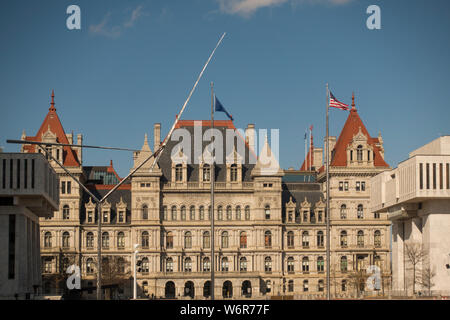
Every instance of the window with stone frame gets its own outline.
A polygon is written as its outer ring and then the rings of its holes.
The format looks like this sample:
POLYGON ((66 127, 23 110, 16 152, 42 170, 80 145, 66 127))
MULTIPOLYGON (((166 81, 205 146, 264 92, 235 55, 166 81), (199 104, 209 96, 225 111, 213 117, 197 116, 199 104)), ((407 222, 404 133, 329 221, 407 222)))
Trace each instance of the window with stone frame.
POLYGON ((324 258, 321 256, 320 255, 317 259, 317 271, 320 272, 324 272, 324 258))
POLYGON ((361 230, 360 229, 357 233, 357 246, 360 247, 364 247, 364 232, 361 230))
POLYGON ((52 246, 52 236, 51 232, 45 232, 44 239, 44 247, 47 248, 51 248, 52 246))
POLYGON ((303 283, 303 292, 308 292, 309 290, 309 284, 308 280, 304 280, 303 283))
POLYGON ((289 231, 287 234, 287 247, 289 248, 293 248, 294 246, 294 233, 293 231, 289 231))
POLYGON ((246 206, 245 209, 245 220, 250 220, 250 206, 246 206))
POLYGON ((240 260, 240 272, 246 272, 247 270, 247 261, 246 257, 241 257, 240 260))
POLYGON ((180 210, 181 212, 181 220, 184 221, 186 220, 186 207, 183 205, 180 210))
POLYGON ((348 263, 347 258, 346 256, 342 256, 340 259, 340 268, 341 272, 346 272, 348 267, 348 263))
POLYGON ((229 270, 229 266, 228 259, 227 257, 223 257, 221 261, 221 271, 224 272, 228 272, 229 270))
POLYGON ((357 207, 357 218, 359 219, 363 219, 364 217, 364 211, 362 203, 361 205, 360 203, 357 207))
POLYGON ((62 234, 62 247, 65 248, 69 248, 70 246, 70 236, 69 231, 68 233, 67 231, 62 234))
POLYGON ((192 205, 190 208, 190 218, 191 222, 193 220, 195 220, 195 206, 192 205))
POLYGON ((265 219, 268 220, 270 219, 271 215, 271 210, 269 205, 266 205, 265 208, 264 213, 265 211, 265 219))
POLYGON ((175 165, 175 181, 178 182, 182 182, 183 180, 183 168, 182 164, 179 164, 175 165))
POLYGON ((323 231, 318 231, 317 234, 317 247, 322 248, 320 247, 324 247, 324 235, 323 231))
POLYGON ((170 231, 166 233, 166 248, 168 249, 172 249, 173 247, 173 233, 170 231))
POLYGON ((230 167, 230 178, 231 182, 237 182, 238 178, 238 168, 236 164, 232 164, 230 167))
POLYGON ((184 272, 192 272, 192 259, 189 257, 188 257, 184 259, 184 272))
POLYGON ((302 260, 302 272, 306 273, 309 272, 309 258, 307 257, 303 257, 302 260))
POLYGON ((206 249, 210 248, 210 233, 209 231, 205 231, 204 233, 203 231, 203 248, 206 249))
POLYGON ((347 217, 347 208, 345 204, 342 204, 340 208, 340 218, 342 219, 346 219, 347 217))
POLYGON ((211 176, 211 168, 209 164, 203 164, 203 169, 202 167, 203 175, 203 181, 206 182, 210 182, 211 176))
POLYGON ((302 234, 302 247, 307 248, 309 247, 309 235, 308 231, 303 231, 302 234))
POLYGON ((272 246, 272 235, 270 231, 265 231, 264 238, 265 249, 266 248, 271 248, 272 246))
POLYGON ((235 208, 236 214, 236 220, 241 220, 241 208, 240 206, 236 206, 236 210, 235 208))
POLYGON ((205 257, 203 260, 202 265, 202 271, 205 272, 210 272, 211 262, 210 264, 210 259, 209 257, 205 257))
POLYGON ((143 231, 141 235, 141 242, 142 240, 141 244, 142 248, 149 248, 149 233, 147 231, 143 231))
POLYGON ((91 249, 94 248, 94 236, 92 232, 88 232, 86 235, 86 247, 91 249))
POLYGON ((102 248, 105 249, 109 249, 109 233, 107 232, 103 232, 102 235, 102 248))
POLYGON ((374 233, 374 246, 378 248, 382 247, 381 246, 381 234, 380 230, 376 230, 374 233))
POLYGON ((169 258, 166 259, 166 272, 168 273, 172 273, 173 271, 173 259, 169 257, 169 258))
POLYGON ((272 272, 272 261, 271 257, 265 257, 264 264, 264 269, 266 273, 271 272, 272 272))
POLYGON ((171 211, 171 220, 175 220, 173 221, 177 220, 177 210, 176 206, 172 206, 171 211))
POLYGON ((199 209, 199 220, 204 220, 205 218, 204 210, 204 206, 200 206, 199 209))
POLYGON ((143 206, 142 204, 142 218, 143 220, 147 220, 148 218, 148 207, 145 203, 143 206))
POLYGON ((124 249, 125 247, 125 236, 124 232, 119 232, 117 235, 117 245, 118 249, 124 249))
POLYGON ((228 248, 229 246, 229 236, 227 231, 223 231, 221 235, 221 248, 228 248))
POLYGON ((232 220, 232 210, 231 206, 227 206, 226 210, 226 214, 227 220, 232 220))
POLYGON ((192 248, 192 233, 190 231, 186 231, 188 232, 185 232, 184 239, 184 245, 185 249, 189 249, 192 248))
POLYGON ((243 249, 247 248, 247 235, 245 231, 242 231, 240 234, 240 248, 245 248, 243 249))
POLYGON ((289 273, 293 273, 295 270, 294 259, 293 257, 289 257, 287 260, 287 270, 289 273))
POLYGON ((64 205, 62 210, 63 214, 63 220, 69 220, 70 218, 70 209, 68 205, 66 205, 68 204, 64 205))
POLYGON ((220 204, 220 206, 218 206, 217 211, 217 220, 223 220, 223 208, 220 204))
POLYGON ((347 233, 344 229, 344 231, 341 231, 340 236, 340 245, 342 248, 346 248, 347 246, 347 233))

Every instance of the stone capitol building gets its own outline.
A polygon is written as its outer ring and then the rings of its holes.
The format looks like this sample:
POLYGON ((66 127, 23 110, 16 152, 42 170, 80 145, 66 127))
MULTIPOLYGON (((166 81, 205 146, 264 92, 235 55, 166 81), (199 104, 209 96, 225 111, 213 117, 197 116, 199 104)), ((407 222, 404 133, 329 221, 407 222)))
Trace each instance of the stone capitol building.
MULTIPOLYGON (((219 299, 269 299, 275 296, 291 296, 295 299, 317 299, 326 297, 326 196, 330 196, 331 248, 330 282, 332 297, 353 297, 361 294, 380 295, 389 291, 391 274, 389 221, 385 213, 370 212, 370 178, 391 168, 385 161, 382 136, 371 137, 357 112, 353 96, 352 108, 338 138, 330 136, 330 151, 311 146, 306 160, 299 170, 277 168, 269 174, 264 168, 262 157, 274 158, 266 138, 258 155, 254 151, 257 144, 255 125, 249 124, 243 137, 229 120, 214 120, 214 127, 222 134, 224 147, 227 131, 235 132, 233 139, 245 145, 243 154, 234 149, 224 155, 212 174, 207 146, 211 141, 202 141, 202 153, 196 156, 193 150, 176 150, 178 141, 170 141, 154 168, 150 170, 152 161, 147 162, 102 205, 102 212, 98 215, 92 199, 53 160, 48 159, 59 178, 60 207, 51 218, 40 218, 40 247, 44 294, 62 294, 65 289, 66 268, 73 263, 81 268, 82 296, 88 299, 96 297, 97 243, 101 236, 102 256, 101 262, 103 291, 106 299, 126 299, 132 297, 132 260, 134 244, 139 244, 137 281, 139 298, 210 299, 211 258, 215 265, 215 297, 219 299), (371 291, 364 285, 367 276, 363 270, 370 265, 377 265, 381 271, 382 283, 378 291, 371 291), (330 190, 326 190, 326 179, 323 152, 330 152, 330 190), (211 257, 211 215, 213 211, 215 222, 215 256, 211 257), (211 211, 210 191, 212 175, 215 180, 215 206, 211 211), (102 234, 97 234, 97 218, 102 220, 102 234), (192 153, 195 161, 188 160, 192 153)), ((121 180, 111 162, 104 166, 89 166, 84 164, 82 147, 54 146, 46 149, 98 197, 102 197, 121 180)), ((66 133, 57 114, 52 92, 50 109, 35 136, 22 135, 22 140, 82 145, 84 136, 66 133)), ((156 123, 152 139, 145 136, 141 151, 133 153, 134 169, 161 145, 161 125, 156 123)), ((179 120, 177 127, 192 135, 198 126, 204 136, 211 125, 210 121, 179 120)), ((41 152, 35 144, 22 145, 21 153, 41 152)))

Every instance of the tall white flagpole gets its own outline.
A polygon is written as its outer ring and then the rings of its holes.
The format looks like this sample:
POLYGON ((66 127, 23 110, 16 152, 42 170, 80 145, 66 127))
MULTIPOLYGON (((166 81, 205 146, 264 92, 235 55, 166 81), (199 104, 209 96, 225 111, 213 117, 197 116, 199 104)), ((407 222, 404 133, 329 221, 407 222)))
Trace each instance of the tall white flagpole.
POLYGON ((331 265, 330 256, 330 215, 331 217, 330 208, 330 194, 329 171, 329 164, 330 158, 329 160, 330 155, 329 146, 329 97, 328 82, 326 88, 326 100, 327 98, 326 105, 326 198, 326 257, 327 265, 326 263, 327 281, 327 300, 331 300, 330 291, 330 269, 331 265))
POLYGON ((307 159, 307 128, 305 131, 305 136, 304 141, 305 139, 304 143, 305 141, 305 159, 304 161, 305 167, 304 166, 306 172, 308 170, 307 159))

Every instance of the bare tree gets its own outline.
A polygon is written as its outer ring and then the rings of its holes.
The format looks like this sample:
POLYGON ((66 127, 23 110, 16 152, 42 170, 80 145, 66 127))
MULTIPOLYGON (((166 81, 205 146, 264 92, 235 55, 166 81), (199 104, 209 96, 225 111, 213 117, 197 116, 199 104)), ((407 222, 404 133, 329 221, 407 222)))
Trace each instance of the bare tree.
POLYGON ((351 285, 355 288, 356 296, 357 297, 359 297, 364 290, 365 285, 367 280, 370 275, 367 273, 365 269, 361 268, 362 269, 351 271, 348 275, 348 279, 351 285))
POLYGON ((122 287, 130 281, 131 273, 130 267, 130 263, 126 261, 123 257, 117 256, 104 256, 102 260, 102 284, 105 286, 109 286, 112 288, 113 286, 122 287))
POLYGON ((43 274, 43 280, 48 283, 54 288, 61 294, 67 293, 68 289, 66 285, 66 282, 70 274, 67 274, 67 268, 71 265, 75 264, 76 260, 76 256, 77 255, 65 252, 60 248, 58 255, 54 257, 56 260, 56 272, 49 274, 43 274))
POLYGON ((413 243, 406 243, 405 246, 406 256, 408 260, 408 261, 411 265, 413 274, 412 276, 413 284, 413 294, 417 293, 415 288, 416 283, 419 283, 418 270, 417 270, 419 266, 424 260, 427 256, 427 252, 423 249, 423 247, 421 243, 411 242, 413 243))
POLYGON ((429 267, 427 267, 423 269, 419 277, 418 281, 423 287, 428 289, 428 295, 431 296, 431 289, 435 284, 433 281, 434 276, 435 278, 436 273, 429 267))

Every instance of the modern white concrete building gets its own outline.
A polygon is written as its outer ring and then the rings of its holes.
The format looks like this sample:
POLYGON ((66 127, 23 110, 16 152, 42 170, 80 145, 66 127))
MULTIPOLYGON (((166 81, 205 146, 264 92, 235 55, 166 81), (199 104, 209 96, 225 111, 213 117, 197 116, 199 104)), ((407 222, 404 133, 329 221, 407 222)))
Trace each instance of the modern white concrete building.
POLYGON ((372 178, 371 201, 371 209, 375 212, 386 212, 392 223, 392 256, 393 290, 399 292, 413 293, 414 286, 416 292, 449 295, 450 291, 450 188, 450 136, 443 136, 410 153, 409 158, 399 164, 397 168, 382 173, 372 178), (416 253, 412 254, 415 245, 419 249, 416 253), (415 269, 413 265, 413 260, 418 260, 415 269))
POLYGON ((38 289, 41 285, 40 250, 39 217, 47 217, 53 215, 53 211, 58 210, 59 203, 58 178, 55 172, 43 155, 38 153, 33 154, 15 153, 0 153, 0 299, 31 299, 33 295, 38 294, 38 289))

